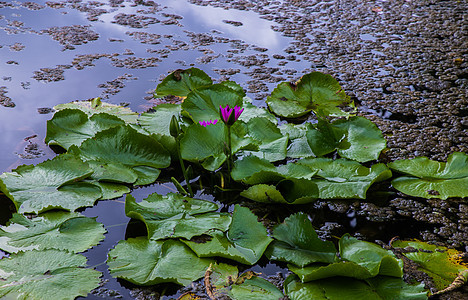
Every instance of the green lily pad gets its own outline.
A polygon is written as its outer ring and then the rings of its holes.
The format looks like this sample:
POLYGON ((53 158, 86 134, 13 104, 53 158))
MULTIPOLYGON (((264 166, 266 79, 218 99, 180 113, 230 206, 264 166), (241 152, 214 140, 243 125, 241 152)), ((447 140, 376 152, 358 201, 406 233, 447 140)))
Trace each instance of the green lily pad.
POLYGON ((296 118, 304 115, 312 111, 318 116, 323 117, 331 116, 332 117, 348 116, 351 114, 341 109, 347 107, 354 108, 354 103, 345 93, 337 81, 332 76, 318 72, 313 72, 303 76, 296 84, 285 82, 279 84, 267 99, 267 103, 271 111, 277 115, 288 118, 296 118))
POLYGON ((291 300, 313 299, 320 300, 337 300, 346 299, 353 300, 370 299, 417 300, 427 299, 427 292, 424 291, 424 284, 419 284, 414 286, 409 285, 399 278, 380 276, 368 279, 364 281, 360 280, 342 277, 330 278, 303 283, 295 276, 291 275, 285 280, 284 287, 286 293, 291 300))
POLYGON ((102 195, 103 196, 99 199, 102 200, 106 200, 118 198, 122 197, 125 194, 130 193, 131 190, 128 186, 120 184, 109 182, 102 182, 94 180, 85 180, 85 182, 89 182, 97 186, 101 189, 102 195))
POLYGON ((236 205, 232 217, 232 221, 226 234, 221 231, 215 230, 208 234, 211 236, 211 240, 205 242, 199 243, 191 241, 183 241, 200 257, 210 257, 215 256, 227 258, 246 264, 251 265, 255 264, 263 254, 265 250, 272 240, 267 234, 265 227, 257 221, 257 217, 247 208, 236 205))
POLYGON ((375 244, 357 239, 346 234, 339 240, 339 249, 341 261, 326 265, 321 263, 312 264, 301 268, 293 265, 289 265, 290 270, 299 276, 303 282, 338 276, 352 277, 359 279, 366 279, 380 275, 398 277, 403 277, 403 262, 394 255, 390 250, 386 250, 375 244))
MULTIPOLYGON (((194 124, 188 127, 180 142, 181 146, 181 154, 183 159, 193 162, 201 163, 204 168, 210 171, 217 170, 223 163, 227 159, 224 151, 227 142, 226 135, 227 135, 224 123, 219 122, 216 124, 205 127, 199 124, 194 124)), ((246 132, 244 123, 237 121, 231 128, 233 154, 242 149, 252 149, 253 142, 252 138, 245 137, 246 132)))
POLYGON ((45 141, 49 145, 58 145, 66 149, 73 145, 79 146, 85 140, 94 136, 97 132, 116 126, 125 124, 125 122, 118 117, 104 113, 95 114, 89 117, 86 113, 78 109, 65 109, 55 113, 52 119, 47 122, 47 133, 45 141))
POLYGON ((312 180, 302 179, 285 179, 279 182, 276 186, 263 184, 258 184, 250 187, 239 194, 244 197, 258 202, 271 203, 300 204, 304 204, 312 202, 319 198, 319 190, 317 185, 312 180))
POLYGON ((394 248, 404 248, 409 250, 409 252, 403 252, 403 255, 409 259, 417 263, 420 267, 419 269, 428 274, 432 278, 437 289, 442 290, 449 286, 461 272, 468 272, 468 265, 463 263, 461 259, 463 253, 453 249, 449 249, 445 247, 430 244, 420 241, 403 241, 397 240, 391 243, 394 248))
POLYGON ((386 141, 382 133, 373 122, 363 117, 353 117, 347 120, 343 119, 337 120, 331 124, 327 121, 321 120, 316 124, 317 129, 308 130, 306 134, 309 145, 315 156, 322 156, 337 150, 338 154, 342 157, 354 160, 361 162, 365 162, 378 159, 382 150, 386 148, 386 141))
POLYGON ((9 226, 0 226, 0 249, 11 253, 15 253, 19 251, 52 249, 65 250, 72 252, 82 252, 98 244, 104 237, 105 230, 103 225, 99 223, 93 218, 86 217, 78 213, 74 213, 59 211, 50 212, 44 213, 33 219, 28 219, 24 215, 14 214, 9 222, 9 226))
POLYGON ((184 112, 188 113, 195 123, 202 121, 216 120, 217 118, 221 123, 220 112, 220 106, 224 107, 227 105, 232 108, 236 106, 242 106, 242 96, 236 91, 222 84, 216 84, 206 87, 200 88, 189 94, 182 104, 182 108, 184 112))
POLYGON ((252 104, 252 100, 248 97, 244 97, 242 107, 244 110, 239 118, 239 120, 243 121, 247 123, 253 118, 259 117, 268 119, 271 123, 277 124, 277 118, 266 109, 252 104))
POLYGON ((146 224, 149 238, 155 240, 167 238, 175 238, 182 237, 190 240, 194 236, 202 235, 208 232, 212 229, 217 229, 223 231, 227 230, 231 221, 230 215, 226 213, 213 213, 218 209, 217 205, 208 201, 200 200, 182 196, 178 194, 170 193, 164 196, 154 193, 138 204, 133 197, 129 195, 126 197, 125 210, 127 216, 142 221, 146 224))
POLYGON ((247 124, 249 134, 257 143, 259 147, 258 151, 248 152, 246 153, 260 157, 272 162, 282 160, 286 158, 287 147, 289 139, 288 135, 283 135, 273 122, 272 123, 269 119, 261 117, 254 117, 256 118, 251 118, 247 124))
POLYGON ((312 178, 317 172, 306 166, 293 163, 290 163, 285 165, 281 165, 277 167, 267 160, 256 156, 248 156, 236 161, 235 160, 233 171, 232 169, 231 175, 233 179, 250 185, 273 182, 277 183, 281 180, 288 178, 294 178, 299 179, 303 178, 308 179, 312 178))
POLYGON ((137 185, 150 184, 156 180, 160 172, 157 168, 164 168, 170 165, 170 156, 163 146, 154 139, 146 135, 140 133, 128 126, 117 126, 98 133, 94 137, 83 142, 79 148, 75 146, 70 147, 69 152, 88 162, 95 172, 92 176, 93 179, 104 181, 110 181, 128 183, 133 183, 137 185))
POLYGON ((298 164, 307 166, 316 172, 316 177, 310 180, 317 185, 320 193, 319 198, 324 199, 339 199, 354 198, 365 199, 367 190, 373 183, 382 181, 391 177, 391 172, 383 163, 375 164, 368 168, 363 166, 357 162, 344 159, 340 159, 334 160, 326 158, 311 158, 298 161, 298 164))
POLYGON ((241 284, 236 284, 231 286, 231 290, 229 294, 233 300, 276 300, 281 299, 284 295, 275 285, 264 279, 256 276, 251 278, 247 279, 241 284))
POLYGON ((157 87, 155 92, 154 97, 157 98, 163 97, 168 95, 172 95, 180 97, 185 97, 191 92, 198 89, 203 87, 212 85, 212 80, 206 73, 199 69, 195 68, 190 68, 185 70, 177 70, 172 73, 165 78, 157 87))
POLYGON ((0 259, 0 298, 5 299, 29 299, 33 300, 50 299, 74 299, 80 296, 86 296, 90 291, 99 286, 101 273, 95 270, 84 268, 86 265, 86 258, 82 255, 56 250, 47 250, 41 251, 33 250, 11 255, 9 258, 0 259))
POLYGON ((156 241, 145 239, 147 238, 138 237, 119 242, 109 253, 107 263, 111 275, 115 277, 121 278, 139 285, 152 285, 165 282, 173 282, 184 286, 204 276, 206 270, 214 260, 203 258, 199 258, 186 246, 182 243, 176 240, 156 241))
POLYGON ((297 213, 285 219, 284 222, 276 226, 273 231, 273 236, 275 239, 266 250, 265 255, 271 260, 277 260, 292 263, 298 266, 303 267, 314 262, 333 263, 335 260, 337 251, 333 243, 329 241, 324 241, 318 238, 317 234, 313 228, 312 224, 306 215, 302 213, 297 213))
POLYGON ((296 125, 289 123, 285 123, 278 127, 283 135, 289 135, 289 144, 287 150, 287 157, 294 158, 299 158, 312 157, 316 156, 312 150, 310 146, 308 141, 307 134, 310 131, 316 131, 311 123, 305 123, 296 125))
POLYGON ((163 103, 153 108, 153 111, 144 113, 142 113, 138 120, 138 122, 141 126, 145 130, 150 133, 163 135, 170 136, 169 126, 171 121, 172 116, 178 117, 181 112, 181 105, 177 104, 163 103))
POLYGON ((73 211, 78 208, 88 206, 92 206, 96 200, 102 196, 100 188, 93 184, 79 181, 90 176, 93 172, 88 165, 72 155, 64 154, 36 165, 24 165, 17 168, 11 173, 3 173, 0 177, 0 190, 13 201, 19 213, 38 213, 57 208, 73 211))
POLYGON ((468 197, 468 156, 466 153, 456 152, 449 155, 447 163, 434 161, 424 157, 419 157, 411 159, 400 160, 387 164, 392 170, 409 175, 396 178, 392 182, 392 186, 401 192, 416 197, 446 199, 450 197, 468 197))
POLYGON ((69 102, 71 103, 60 104, 53 107, 57 110, 72 109, 78 109, 82 111, 91 116, 92 115, 102 113, 106 113, 110 115, 116 116, 127 124, 136 124, 138 117, 138 113, 132 111, 130 108, 118 105, 102 102, 100 98, 95 98, 91 100, 69 102))

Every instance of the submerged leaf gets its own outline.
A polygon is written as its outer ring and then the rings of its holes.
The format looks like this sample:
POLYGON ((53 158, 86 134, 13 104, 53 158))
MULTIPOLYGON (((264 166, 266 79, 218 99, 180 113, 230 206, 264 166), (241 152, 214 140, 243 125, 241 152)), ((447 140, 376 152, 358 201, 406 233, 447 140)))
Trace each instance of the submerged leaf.
POLYGON ((78 213, 74 213, 59 211, 44 213, 33 219, 29 219, 22 215, 14 213, 12 218, 9 222, 9 226, 0 226, 0 249, 12 253, 34 249, 38 250, 51 249, 66 250, 70 252, 82 252, 98 244, 104 237, 105 230, 103 225, 99 223, 93 218, 86 217, 78 213))
POLYGON ((200 257, 208 257, 215 256, 227 258, 246 264, 253 265, 259 260, 265 250, 272 240, 267 234, 265 227, 257 221, 257 217, 247 208, 236 205, 232 217, 232 221, 226 233, 216 230, 209 233, 211 240, 203 243, 198 243, 191 241, 183 241, 200 257))
POLYGON ((212 212, 218 209, 217 205, 208 201, 200 200, 182 196, 178 194, 170 193, 164 196, 154 193, 138 204, 132 196, 128 195, 125 204, 125 213, 129 217, 143 221, 146 224, 149 238, 155 240, 167 238, 173 238, 182 237, 190 240, 194 236, 202 235, 213 229, 217 229, 222 231, 226 231, 231 221, 230 215, 226 213, 218 213, 212 212))
POLYGON ((175 240, 157 241, 149 240, 145 238, 139 237, 119 242, 109 253, 107 263, 110 273, 112 276, 124 279, 139 285, 152 285, 165 282, 173 282, 184 286, 204 276, 205 271, 214 261, 210 259, 202 258, 198 258, 189 248, 179 241, 175 240))
POLYGON ((347 299, 351 300, 374 299, 411 300, 420 300, 427 299, 427 294, 424 290, 424 284, 420 284, 413 286, 406 283, 400 278, 381 276, 368 279, 364 281, 360 280, 341 277, 331 278, 303 283, 295 276, 291 275, 285 280, 284 287, 286 293, 291 300, 301 300, 305 299, 324 300, 338 300, 347 299))
POLYGON ((86 163, 71 155, 64 154, 58 156, 51 160, 46 161, 36 165, 24 165, 17 168, 11 173, 3 173, 0 177, 0 191, 4 192, 14 203, 19 213, 38 213, 57 208, 69 210, 73 211, 79 207, 92 206, 96 200, 102 196, 100 188, 93 184, 79 181, 90 176, 93 172, 86 163))
POLYGON ((79 296, 85 297, 91 290, 99 286, 101 273, 95 270, 84 268, 86 265, 86 258, 82 255, 56 250, 49 250, 39 251, 33 250, 11 255, 9 258, 4 258, 0 260, 0 272, 1 276, 0 285, 0 298, 5 299, 29 299, 33 300, 50 299, 74 299, 79 296))
POLYGON ((423 271, 431 277, 437 289, 442 290, 450 286, 459 275, 464 272, 468 272, 468 264, 461 262, 462 253, 454 249, 449 249, 445 247, 430 244, 420 241, 403 241, 397 240, 392 242, 392 246, 396 248, 404 248, 409 250, 409 252, 403 252, 403 255, 409 259, 417 263, 420 267, 419 269, 423 271))
POLYGON ((199 69, 195 68, 191 68, 184 70, 177 70, 172 73, 165 78, 157 87, 154 96, 157 98, 163 97, 168 95, 172 95, 180 97, 186 97, 189 93, 202 87, 209 86, 212 84, 212 80, 206 73, 199 69))
POLYGON ((409 175, 396 178, 392 182, 392 186, 401 192, 413 196, 427 198, 435 198, 446 199, 450 197, 468 197, 468 156, 466 153, 456 152, 449 155, 447 163, 434 161, 424 157, 419 157, 411 159, 400 160, 387 164, 392 170, 409 175))
POLYGON ((321 240, 313 228, 312 224, 306 215, 302 213, 297 213, 285 219, 284 222, 276 226, 273 231, 273 236, 275 239, 266 250, 265 255, 271 260, 277 260, 292 263, 298 266, 303 267, 314 262, 333 263, 335 259, 337 250, 332 242, 321 240))
POLYGON ((332 76, 318 72, 313 72, 305 75, 295 84, 284 82, 278 85, 267 99, 267 103, 271 111, 280 116, 290 118, 295 118, 306 114, 312 111, 317 115, 321 117, 334 116, 349 116, 350 114, 341 108, 354 108, 354 103, 345 93, 337 81, 332 76))

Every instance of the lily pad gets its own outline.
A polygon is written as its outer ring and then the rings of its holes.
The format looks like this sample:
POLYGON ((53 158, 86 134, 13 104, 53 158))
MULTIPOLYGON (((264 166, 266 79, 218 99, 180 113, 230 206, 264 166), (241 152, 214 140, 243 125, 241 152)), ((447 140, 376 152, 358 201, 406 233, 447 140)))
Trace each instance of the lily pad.
POLYGON ((230 296, 236 300, 276 300, 281 299, 284 295, 275 285, 264 279, 260 277, 256 276, 249 279, 246 279, 243 283, 234 285, 231 286, 230 296))
POLYGON ((287 157, 293 158, 297 158, 314 157, 316 156, 312 150, 309 144, 308 139, 306 135, 308 131, 314 131, 315 129, 311 123, 305 123, 296 125, 291 123, 285 123, 278 127, 283 135, 289 134, 289 144, 287 150, 287 157))
POLYGON ((106 113, 110 115, 116 116, 122 120, 127 124, 136 124, 138 117, 138 113, 132 111, 130 108, 118 105, 102 102, 100 98, 94 98, 94 99, 83 101, 76 101, 68 103, 57 105, 53 108, 57 110, 72 109, 78 109, 82 111, 91 116, 92 115, 102 113, 106 113))
POLYGON ((453 249, 449 249, 445 247, 430 244, 420 241, 403 241, 397 240, 391 243, 394 248, 404 248, 409 251, 402 254, 409 259, 417 263, 420 267, 419 269, 428 274, 432 278, 437 289, 442 290, 449 286, 461 272, 468 272, 468 264, 462 262, 461 258, 463 253, 453 249))
POLYGON ((75 146, 70 147, 69 152, 88 162, 95 172, 92 176, 93 179, 104 181, 110 181, 128 183, 133 183, 137 185, 150 184, 156 180, 160 172, 157 168, 164 168, 170 165, 170 156, 163 146, 154 139, 146 135, 140 133, 128 126, 117 126, 98 133, 94 137, 83 142, 79 148, 75 146))
POLYGON ((49 145, 58 145, 66 149, 73 145, 79 146, 85 140, 94 136, 97 132, 120 125, 124 125, 126 123, 118 117, 104 113, 95 114, 89 117, 86 113, 78 109, 65 109, 55 113, 52 119, 47 122, 47 133, 45 141, 49 145))
POLYGON ((342 157, 361 162, 365 162, 378 159, 380 153, 386 146, 386 141, 382 133, 373 122, 363 117, 353 117, 349 119, 339 119, 332 123, 320 119, 316 126, 317 129, 308 130, 306 134, 309 145, 315 156, 322 156, 337 150, 338 154, 342 157))
POLYGON ((86 265, 86 258, 80 254, 73 254, 68 252, 56 250, 47 250, 41 251, 33 250, 11 255, 9 258, 4 258, 0 260, 0 298, 5 299, 29 299, 33 300, 50 299, 74 299, 80 296, 86 296, 90 291, 99 286, 101 273, 95 270, 84 268, 86 265))
POLYGON ((292 263, 298 266, 303 267, 314 262, 333 263, 335 260, 337 251, 333 243, 329 241, 324 241, 318 238, 317 234, 313 228, 312 224, 306 215, 302 213, 297 213, 285 219, 284 222, 276 226, 273 231, 273 236, 275 239, 266 250, 265 255, 271 260, 277 260, 292 263))
POLYGON ((32 219, 27 219, 24 215, 14 214, 9 222, 9 226, 0 226, 0 249, 12 253, 34 249, 38 250, 51 249, 65 250, 71 252, 82 252, 98 244, 104 237, 105 230, 103 225, 99 223, 93 218, 86 217, 78 213, 74 213, 59 211, 54 211, 41 214, 37 217, 32 219))
POLYGON ((176 240, 156 241, 145 239, 147 238, 138 237, 119 242, 109 253, 107 263, 110 273, 112 276, 124 279, 139 285, 152 285, 165 282, 173 282, 184 286, 204 276, 206 270, 214 261, 210 259, 199 258, 186 246, 182 243, 176 240))
POLYGON ((214 230, 210 233, 211 240, 205 242, 199 243, 191 241, 183 241, 200 257, 210 257, 215 256, 227 258, 246 264, 251 265, 255 264, 261 257, 265 250, 272 240, 267 234, 265 227, 257 221, 257 217, 247 208, 236 205, 232 217, 232 221, 227 232, 223 233, 222 231, 214 230))
POLYGON ((227 105, 232 108, 236 106, 242 106, 242 96, 236 91, 222 84, 216 84, 206 87, 200 88, 189 94, 182 104, 182 108, 184 112, 188 113, 195 123, 200 123, 198 122, 220 119, 220 106, 224 107, 227 105))
POLYGON ((339 199, 354 198, 365 199, 367 190, 373 183, 382 181, 392 177, 391 172, 383 163, 375 164, 368 168, 362 165, 357 162, 344 159, 340 159, 334 160, 326 158, 311 158, 298 161, 298 164, 307 166, 317 172, 315 176, 321 178, 314 178, 310 180, 317 185, 320 193, 319 198, 324 199, 339 199))
POLYGON ((277 184, 276 186, 263 184, 258 184, 250 187, 239 195, 257 202, 271 203, 302 204, 313 202, 319 198, 319 190, 317 185, 312 180, 302 179, 284 179, 277 184))
POLYGON ((96 200, 102 196, 100 188, 90 183, 80 182, 80 180, 89 177, 93 172, 86 163, 71 155, 64 154, 36 165, 24 165, 17 168, 11 173, 3 173, 0 177, 0 190, 14 202, 19 213, 38 213, 57 208, 73 211, 78 208, 88 206, 92 206, 96 200))
POLYGON ((250 119, 248 123, 247 123, 249 135, 256 141, 259 147, 257 151, 247 153, 260 157, 272 162, 282 160, 286 158, 286 151, 289 139, 288 135, 283 135, 274 123, 272 123, 269 119, 261 117, 257 117, 250 119))
POLYGON ((142 113, 137 122, 141 125, 141 127, 150 133, 163 135, 170 136, 169 126, 171 121, 172 116, 178 117, 181 112, 181 105, 177 104, 163 103, 153 108, 153 111, 144 113, 142 113))
POLYGON ((330 75, 317 72, 313 72, 303 76, 296 84, 285 82, 279 84, 273 91, 271 95, 267 99, 267 103, 271 111, 277 115, 288 118, 296 118, 304 115, 312 111, 318 116, 323 117, 333 117, 348 116, 351 114, 341 108, 354 108, 354 103, 345 93, 337 81, 330 75))
POLYGON ((419 157, 411 159, 400 160, 387 164, 392 170, 409 175, 396 178, 392 182, 392 186, 401 192, 416 197, 446 199, 450 197, 468 197, 468 156, 466 153, 456 152, 449 155, 447 163, 434 161, 424 157, 419 157))
POLYGON ((272 114, 265 108, 256 106, 252 104, 252 100, 251 99, 247 97, 243 97, 243 103, 242 107, 244 110, 239 118, 239 120, 243 121, 247 123, 251 119, 257 117, 265 118, 267 119, 271 122, 275 124, 278 122, 276 117, 272 114))
MULTIPOLYGON (((226 146, 226 132, 224 123, 220 122, 216 124, 204 127, 199 124, 194 124, 188 127, 180 142, 181 144, 181 154, 183 159, 193 162, 201 163, 204 168, 210 171, 214 171, 220 167, 226 159, 226 156, 224 150, 226 146)), ((251 138, 245 137, 246 131, 244 123, 238 121, 231 127, 233 154, 242 149, 255 149, 253 140, 251 138)))
POLYGON ((146 224, 149 238, 155 240, 167 238, 175 238, 182 237, 190 240, 194 236, 202 235, 208 232, 212 229, 217 229, 222 231, 226 231, 231 221, 230 215, 226 213, 218 213, 212 212, 218 209, 217 205, 208 201, 200 200, 182 196, 178 194, 170 193, 166 196, 162 196, 154 193, 140 203, 136 203, 135 199, 128 194, 125 204, 125 211, 127 216, 142 221, 146 224))
POLYGON ((414 286, 406 284, 402 279, 392 277, 380 276, 363 281, 355 279, 341 277, 331 278, 303 283, 295 276, 291 275, 286 280, 284 284, 286 294, 292 300, 312 299, 321 300, 338 300, 345 299, 354 300, 369 299, 420 300, 427 299, 427 292, 424 291, 424 284, 419 284, 414 286))
POLYGON ((154 97, 157 98, 163 97, 168 95, 172 95, 180 97, 186 97, 189 93, 202 87, 209 86, 212 84, 212 80, 206 73, 199 69, 195 68, 190 68, 185 70, 177 70, 172 73, 165 78, 157 87, 155 92, 154 97))
POLYGON ((336 260, 336 262, 331 264, 316 263, 301 268, 293 265, 289 265, 290 270, 299 276, 302 282, 306 282, 325 278, 338 276, 351 277, 359 279, 365 279, 374 277, 380 275, 399 277, 403 277, 403 262, 394 255, 390 250, 386 250, 375 244, 368 242, 358 240, 346 234, 339 240, 339 249, 340 257, 342 261, 336 260))

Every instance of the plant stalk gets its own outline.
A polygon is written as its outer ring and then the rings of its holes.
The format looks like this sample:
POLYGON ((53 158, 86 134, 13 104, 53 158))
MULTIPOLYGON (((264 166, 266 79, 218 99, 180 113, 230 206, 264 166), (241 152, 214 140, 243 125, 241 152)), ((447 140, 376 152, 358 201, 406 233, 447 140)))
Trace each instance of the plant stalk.
POLYGON ((183 174, 187 187, 190 197, 193 197, 194 195, 194 194, 191 187, 186 169, 181 155, 180 148, 180 143, 178 138, 176 138, 176 144, 177 152, 179 159, 180 164, 183 174))

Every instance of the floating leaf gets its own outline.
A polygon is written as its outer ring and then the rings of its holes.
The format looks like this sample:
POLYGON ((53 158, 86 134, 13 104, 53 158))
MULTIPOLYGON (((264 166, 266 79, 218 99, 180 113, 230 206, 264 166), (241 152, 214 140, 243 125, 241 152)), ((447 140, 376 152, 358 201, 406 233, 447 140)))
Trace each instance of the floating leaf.
POLYGON ((342 277, 330 278, 304 283, 298 280, 296 276, 291 275, 285 280, 284 287, 286 293, 291 300, 301 300, 305 299, 324 300, 338 300, 345 299, 350 300, 373 299, 413 300, 420 300, 427 299, 427 294, 424 290, 424 284, 419 284, 414 286, 406 284, 402 279, 384 276, 380 276, 368 279, 364 281, 342 277))
POLYGON ((69 210, 73 211, 79 207, 92 206, 96 200, 102 196, 100 188, 93 184, 79 181, 91 175, 93 172, 88 165, 72 155, 64 154, 36 165, 24 165, 17 168, 11 173, 3 173, 0 177, 0 190, 6 194, 14 203, 19 213, 38 213, 57 208, 69 210))
POLYGON ((150 133, 163 135, 170 136, 169 127, 171 120, 172 116, 178 117, 181 112, 181 105, 177 104, 163 103, 153 108, 153 111, 145 113, 142 113, 138 120, 141 127, 150 133))
POLYGON ((101 273, 95 270, 84 268, 86 265, 86 258, 82 255, 56 250, 49 250, 39 251, 33 250, 11 255, 9 258, 4 258, 0 260, 0 298, 5 299, 29 299, 33 300, 50 299, 74 299, 79 296, 85 297, 91 290, 99 286, 101 273))
POLYGON ((277 124, 277 118, 266 109, 252 104, 252 100, 248 97, 244 97, 243 99, 243 103, 242 107, 244 110, 239 118, 239 120, 243 121, 247 123, 251 119, 257 117, 265 118, 269 120, 271 122, 275 124, 277 124))
POLYGON ((317 235, 310 221, 304 213, 297 213, 285 219, 284 222, 276 226, 273 231, 273 236, 275 239, 266 250, 265 255, 271 260, 277 260, 292 263, 298 266, 303 267, 314 262, 333 263, 335 259, 337 250, 332 242, 320 240, 317 235))
POLYGON ((133 183, 138 180, 137 185, 149 184, 155 181, 160 172, 157 168, 164 168, 170 165, 170 154, 155 139, 140 133, 128 126, 117 126, 98 133, 94 137, 83 142, 79 148, 75 146, 70 147, 69 152, 78 156, 89 163, 95 172, 92 177, 93 179, 127 183, 133 183))
POLYGON ((104 113, 95 114, 89 117, 85 112, 77 109, 66 109, 56 112, 52 119, 47 122, 47 135, 44 141, 50 145, 58 145, 66 149, 73 145, 79 146, 85 140, 94 136, 97 132, 120 125, 124 125, 126 123, 118 117, 104 113))
MULTIPOLYGON (((224 123, 218 122, 217 124, 204 127, 198 124, 194 124, 188 127, 180 142, 181 142, 181 154, 183 159, 193 162, 201 162, 203 167, 209 171, 213 171, 219 168, 227 158, 224 152, 226 140, 226 132, 224 123)), ((231 127, 233 153, 245 148, 252 149, 253 140, 250 138, 244 137, 246 133, 245 124, 239 121, 238 121, 231 127)))
POLYGON ((227 105, 232 108, 236 106, 242 106, 242 97, 239 93, 223 84, 216 84, 208 87, 201 88, 189 94, 182 104, 182 108, 184 112, 188 113, 193 120, 197 124, 201 121, 206 121, 220 119, 220 106, 224 107, 227 105))
POLYGON ((154 97, 158 98, 163 97, 168 95, 172 95, 180 97, 186 97, 189 93, 202 87, 209 86, 212 84, 212 80, 206 73, 199 69, 195 68, 191 68, 183 70, 180 69, 175 71, 169 75, 157 86, 154 97))
POLYGON ((37 217, 32 219, 27 219, 24 215, 14 214, 9 222, 9 226, 0 226, 0 249, 12 253, 34 249, 38 250, 51 249, 66 250, 70 252, 82 252, 98 244, 104 237, 105 230, 103 225, 99 223, 93 218, 86 217, 78 213, 74 213, 59 211, 54 211, 41 214, 37 217))
POLYGON ((449 249, 445 247, 430 244, 420 241, 403 241, 397 240, 392 242, 392 246, 396 248, 403 248, 408 249, 409 252, 403 252, 403 255, 409 259, 417 263, 420 267, 419 269, 428 274, 432 278, 437 289, 442 290, 446 288, 452 284, 459 274, 463 272, 468 272, 468 265, 462 262, 462 253, 454 249, 449 249))
POLYGON ((183 241, 200 257, 208 257, 215 256, 227 258, 246 264, 253 265, 259 260, 265 250, 272 240, 267 234, 265 227, 257 221, 257 217, 247 208, 236 205, 232 217, 232 221, 227 232, 215 231, 209 233, 211 240, 203 243, 198 243, 190 241, 183 241))
POLYGON ((280 299, 284 296, 282 292, 273 284, 266 280, 260 277, 256 276, 246 280, 240 284, 236 284, 231 286, 231 290, 229 294, 233 299, 238 300, 276 300, 280 299))
POLYGON ((392 170, 409 175, 396 178, 392 182, 392 186, 401 192, 415 197, 432 198, 439 198, 444 200, 450 197, 468 197, 468 156, 466 153, 456 152, 449 155, 447 163, 434 161, 424 157, 419 157, 411 159, 400 160, 387 164, 392 170))
POLYGON ((124 279, 139 285, 152 285, 164 282, 173 282, 184 286, 204 276, 205 271, 214 260, 199 258, 186 246, 182 243, 176 240, 156 241, 145 239, 147 238, 138 237, 119 242, 109 253, 107 263, 110 273, 112 276, 124 279))
POLYGON ((287 150, 287 157, 294 158, 298 158, 311 157, 316 156, 309 145, 309 143, 306 135, 308 131, 313 131, 314 129, 312 124, 310 123, 299 124, 297 125, 289 123, 285 123, 278 127, 283 135, 288 134, 290 139, 289 144, 287 150))
POLYGON ((213 229, 217 229, 222 231, 226 231, 231 221, 230 214, 212 212, 218 209, 217 205, 208 201, 200 200, 182 196, 178 194, 170 193, 164 196, 153 193, 147 198, 138 204, 132 196, 128 195, 126 199, 125 210, 127 216, 142 221, 146 224, 149 238, 154 240, 181 237, 190 239, 194 236, 202 235, 213 229))
POLYGON ((103 196, 99 199, 102 200, 106 200, 118 198, 131 191, 129 187, 125 185, 109 182, 101 182, 94 180, 85 180, 85 182, 89 182, 97 186, 101 189, 102 195, 103 196))
POLYGON ((57 110, 72 109, 78 109, 82 111, 91 116, 92 115, 102 113, 106 113, 110 115, 116 116, 128 124, 134 124, 137 122, 138 114, 130 109, 126 107, 119 105, 110 104, 110 103, 101 102, 100 98, 95 98, 91 100, 81 101, 76 101, 68 103, 57 105, 53 108, 57 110))
POLYGON ((296 84, 285 82, 279 84, 267 99, 267 103, 271 111, 277 115, 288 118, 295 118, 306 114, 312 111, 317 115, 321 117, 333 116, 331 117, 348 116, 351 114, 341 109, 347 107, 354 108, 354 103, 345 93, 337 81, 332 76, 318 72, 313 72, 303 76, 296 84))
POLYGON ((320 178, 314 178, 310 180, 317 185, 320 193, 319 198, 323 199, 356 198, 365 199, 367 190, 373 183, 382 181, 391 177, 391 171, 383 164, 375 164, 368 168, 363 166, 357 162, 344 159, 340 159, 334 160, 326 158, 312 158, 298 161, 298 164, 307 166, 313 170, 317 171, 315 176, 320 178))
POLYGON ((273 122, 272 123, 269 119, 261 117, 257 117, 250 119, 247 125, 248 127, 249 136, 253 137, 257 142, 259 147, 258 151, 252 152, 247 152, 249 153, 267 160, 273 162, 285 159, 286 157, 286 149, 289 141, 288 135, 283 135, 273 122))
POLYGON ((319 196, 319 191, 317 185, 312 180, 300 179, 284 179, 275 186, 262 184, 255 185, 240 193, 240 195, 254 201, 261 202, 270 203, 274 202, 290 204, 303 204, 315 201, 319 196))
POLYGON ((330 264, 312 264, 301 268, 293 265, 289 265, 290 270, 299 276, 303 282, 338 276, 352 277, 359 279, 365 279, 381 275, 397 277, 402 277, 403 273, 403 262, 395 257, 395 255, 390 250, 386 250, 375 244, 365 241, 361 241, 349 236, 349 234, 345 234, 339 241, 339 249, 341 261, 330 264))
POLYGON ((382 133, 373 122, 363 117, 353 117, 347 120, 343 119, 337 120, 331 124, 324 120, 320 120, 316 125, 317 129, 308 130, 306 134, 308 141, 310 147, 315 156, 322 156, 337 150, 338 154, 342 157, 354 160, 361 162, 365 162, 378 159, 380 153, 386 146, 386 141, 382 133))
POLYGON ((277 167, 265 159, 260 158, 256 156, 248 156, 234 162, 234 167, 231 173, 232 178, 237 181, 241 181, 244 183, 252 185, 261 183, 278 182, 281 180, 288 178, 294 178, 299 179, 304 178, 309 179, 318 172, 306 166, 293 163, 289 163, 285 165, 281 165, 277 167))

